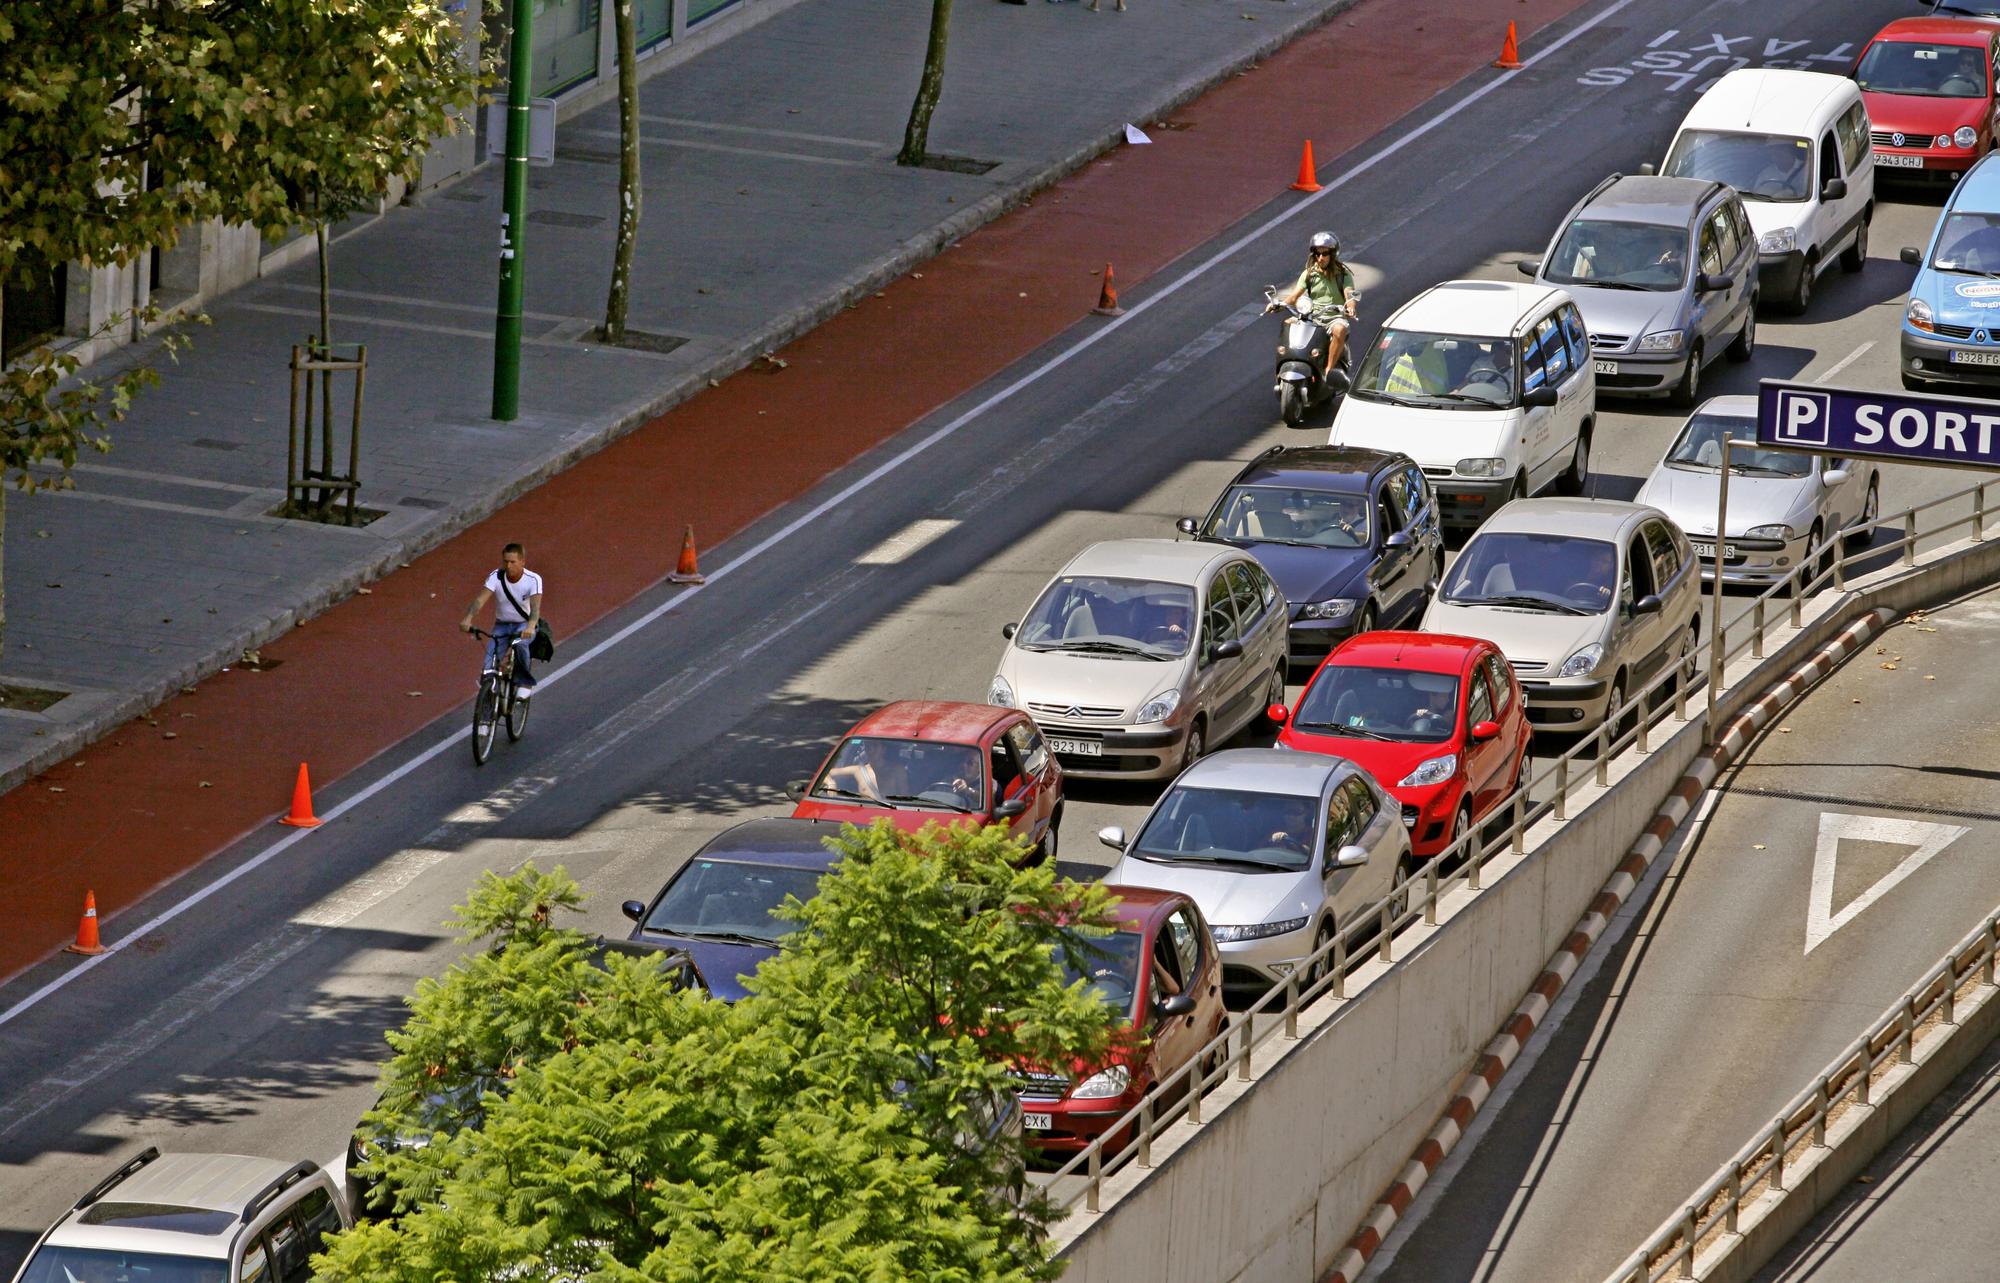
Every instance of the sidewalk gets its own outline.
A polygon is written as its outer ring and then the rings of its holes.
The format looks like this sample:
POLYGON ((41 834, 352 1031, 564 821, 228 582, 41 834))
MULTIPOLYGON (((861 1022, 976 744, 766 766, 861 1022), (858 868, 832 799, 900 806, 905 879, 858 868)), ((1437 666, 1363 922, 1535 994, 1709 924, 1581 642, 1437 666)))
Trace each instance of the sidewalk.
MULTIPOLYGON (((494 166, 335 242, 335 340, 369 345, 360 500, 388 514, 358 532, 267 518, 284 496, 289 347, 317 328, 316 267, 309 260, 218 300, 187 354, 114 433, 114 452, 78 468, 74 493, 8 501, 8 636, 0 680, 73 692, 43 714, 0 711, 0 789, 6 789, 398 566, 542 480, 875 290, 1112 144, 1127 121, 1147 122, 1354 0, 1147 0, 1127 14, 1087 12, 1081 4, 1012 6, 972 0, 957 7, 943 96, 931 129, 932 151, 996 163, 981 176, 893 164, 921 61, 928 5, 909 0, 809 0, 643 85, 645 198, 629 315, 630 328, 685 341, 663 356, 582 341, 601 319, 615 233, 618 121, 608 105, 562 128, 554 167, 531 171, 521 417, 509 425, 488 420, 500 183, 494 166)), ((1095 302, 1095 282, 1080 271, 1064 302, 1072 320, 1095 302)), ((675 530, 700 512, 665 510, 656 519, 675 530)))

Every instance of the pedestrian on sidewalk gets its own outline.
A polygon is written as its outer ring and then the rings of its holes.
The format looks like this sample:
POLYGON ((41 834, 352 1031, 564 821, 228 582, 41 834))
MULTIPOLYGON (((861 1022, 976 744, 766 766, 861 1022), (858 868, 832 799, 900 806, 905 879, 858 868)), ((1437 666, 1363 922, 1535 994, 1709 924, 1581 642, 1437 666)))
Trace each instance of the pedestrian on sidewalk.
POLYGON ((537 683, 529 668, 530 645, 542 623, 543 577, 525 567, 524 545, 512 541, 504 546, 500 567, 490 573, 460 623, 461 631, 472 632, 475 618, 490 600, 495 601, 494 624, 488 649, 487 665, 497 669, 503 646, 511 645, 514 656, 514 677, 518 698, 528 698, 537 683))

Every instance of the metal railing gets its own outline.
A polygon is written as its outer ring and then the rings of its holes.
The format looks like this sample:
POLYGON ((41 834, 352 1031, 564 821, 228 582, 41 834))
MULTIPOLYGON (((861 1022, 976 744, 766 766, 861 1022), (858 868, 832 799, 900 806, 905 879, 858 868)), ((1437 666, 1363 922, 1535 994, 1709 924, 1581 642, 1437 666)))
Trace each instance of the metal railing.
POLYGON ((1869 1030, 1849 1044, 1806 1089, 1796 1096, 1672 1218, 1607 1279, 1607 1283, 1655 1283, 1663 1279, 1692 1279, 1702 1245, 1714 1236, 1737 1234, 1743 1207, 1771 1194, 1785 1194, 1788 1170, 1806 1150, 1828 1148, 1828 1125, 1848 1107, 1872 1105, 1877 1080, 1914 1063, 1918 1034, 1933 1022, 1943 1026, 1957 1026, 1960 1005, 1981 988, 1993 990, 2000 949, 2000 913, 1996 913, 1963 939, 1886 1010, 1869 1030))
POLYGON ((1104 1179, 1130 1165, 1151 1166, 1153 1146, 1161 1132, 1181 1119, 1201 1123, 1204 1097, 1232 1073, 1248 1082, 1254 1053, 1275 1038, 1299 1039, 1301 1010, 1325 996, 1344 1001, 1351 971, 1371 960, 1395 961, 1395 935, 1412 922, 1438 923, 1440 901, 1458 889, 1479 893, 1485 868, 1504 850, 1526 854, 1526 833, 1545 818, 1566 822, 1574 793, 1590 786, 1609 788, 1612 761, 1628 747, 1646 754, 1661 722, 1687 723, 1691 692, 1708 672, 1705 735, 1717 733, 1719 675, 1747 648, 1759 660, 1775 627, 1802 628, 1804 599, 1830 584, 1844 591, 1855 563, 1896 551, 1903 565, 1914 565, 1917 541, 1971 526, 1973 539, 1984 539, 1989 489, 2000 481, 1979 484, 1835 536, 1810 549, 1799 566, 1719 625, 1711 609, 1709 635, 1628 697, 1624 705, 1512 793, 1489 817, 1393 886, 1383 899, 1352 917, 1213 1039, 1053 1174, 1055 1206, 1100 1211, 1104 1179), (1920 514, 1971 498, 1972 513, 1925 530, 1917 520, 1920 514), (1848 553, 1846 539, 1893 527, 1898 538, 1861 552, 1848 553), (1083 1177, 1082 1188, 1061 1188, 1059 1181, 1083 1177), (1771 602, 1782 597, 1785 609, 1773 612, 1771 602))

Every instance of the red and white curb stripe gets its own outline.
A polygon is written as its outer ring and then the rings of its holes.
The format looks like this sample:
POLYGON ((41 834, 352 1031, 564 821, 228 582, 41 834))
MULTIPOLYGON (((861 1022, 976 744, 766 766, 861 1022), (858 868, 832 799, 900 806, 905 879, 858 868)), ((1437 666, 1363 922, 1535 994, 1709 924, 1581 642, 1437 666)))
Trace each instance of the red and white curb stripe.
POLYGON ((1896 616, 1885 607, 1861 615, 1826 646, 1728 723, 1716 742, 1704 749, 1676 784, 1621 863, 1493 1040, 1484 1049, 1460 1093, 1453 1098, 1440 1120, 1360 1226, 1322 1283, 1353 1283, 1505 1075, 1574 972, 1698 800, 1727 766, 1782 709, 1816 684, 1896 616))

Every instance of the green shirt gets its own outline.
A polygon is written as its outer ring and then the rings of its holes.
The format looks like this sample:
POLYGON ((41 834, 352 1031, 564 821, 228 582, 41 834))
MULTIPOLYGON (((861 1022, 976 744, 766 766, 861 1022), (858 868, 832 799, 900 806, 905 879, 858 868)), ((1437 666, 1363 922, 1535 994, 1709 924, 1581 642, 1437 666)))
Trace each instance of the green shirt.
POLYGON ((1324 271, 1309 263, 1295 283, 1294 288, 1303 291, 1308 304, 1307 310, 1319 318, 1344 307, 1346 292, 1356 288, 1355 279, 1350 269, 1342 262, 1336 260, 1332 271, 1324 271))

